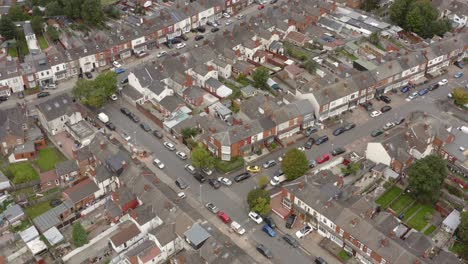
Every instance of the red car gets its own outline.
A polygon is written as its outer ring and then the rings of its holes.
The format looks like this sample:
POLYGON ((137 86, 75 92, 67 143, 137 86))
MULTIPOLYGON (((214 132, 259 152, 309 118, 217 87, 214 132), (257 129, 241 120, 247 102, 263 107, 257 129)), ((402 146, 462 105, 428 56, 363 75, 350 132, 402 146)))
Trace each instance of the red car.
POLYGON ((261 10, 265 8, 265 5, 262 4, 258 6, 258 10, 261 10))
POLYGON ((217 214, 220 219, 225 223, 227 224, 231 222, 231 220, 229 216, 225 213, 223 211, 219 211, 217 214))
POLYGON ((331 157, 327 154, 324 154, 320 157, 316 158, 316 162, 319 164, 321 164, 329 160, 330 158, 331 157))

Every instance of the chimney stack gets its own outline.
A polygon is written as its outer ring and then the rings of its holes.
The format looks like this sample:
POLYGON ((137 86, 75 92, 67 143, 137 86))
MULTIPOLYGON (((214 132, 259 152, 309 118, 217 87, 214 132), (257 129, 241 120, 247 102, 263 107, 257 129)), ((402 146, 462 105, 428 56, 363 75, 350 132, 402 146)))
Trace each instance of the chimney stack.
POLYGON ((100 147, 103 151, 104 150, 106 145, 104 141, 102 141, 104 140, 100 141, 100 147))
POLYGON ((122 161, 121 165, 123 170, 125 170, 127 168, 127 164, 126 161, 122 161))

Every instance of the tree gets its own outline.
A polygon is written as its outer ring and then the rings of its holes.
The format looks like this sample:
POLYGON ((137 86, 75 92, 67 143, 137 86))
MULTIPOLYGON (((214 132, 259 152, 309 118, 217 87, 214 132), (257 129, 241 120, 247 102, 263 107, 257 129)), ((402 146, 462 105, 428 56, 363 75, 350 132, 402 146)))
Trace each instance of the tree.
POLYGON ((38 16, 33 16, 31 20, 31 24, 33 31, 36 35, 40 35, 42 34, 43 26, 44 21, 42 17, 38 16))
POLYGON ((76 83, 74 88, 72 92, 74 96, 80 100, 84 104, 88 105, 92 107, 98 108, 102 106, 112 94, 116 92, 117 88, 116 81, 117 83, 117 74, 111 71, 109 71, 99 75, 95 80, 87 80, 81 79, 76 83))
POLYGON ((376 46, 380 46, 380 32, 376 31, 378 32, 373 32, 369 37, 369 42, 374 45, 376 46))
POLYGON ((50 25, 47 29, 47 33, 49 37, 53 42, 57 42, 60 38, 59 32, 57 31, 55 27, 51 26, 50 25))
POLYGON ((206 168, 210 169, 214 168, 215 160, 211 154, 204 148, 200 146, 197 146, 192 150, 191 155, 192 161, 192 165, 197 168, 206 168))
POLYGON ((359 164, 355 162, 350 162, 346 167, 342 168, 341 167, 341 172, 345 175, 355 174, 356 173, 360 170, 360 166, 359 164))
POLYGON ((73 225, 73 229, 72 234, 73 242, 76 247, 80 247, 88 243, 88 235, 81 224, 82 223, 76 222, 73 225))
POLYGON ((261 177, 260 175, 258 182, 258 186, 261 188, 263 188, 267 186, 269 181, 267 176, 266 175, 262 175, 261 177))
POLYGON ((77 19, 81 18, 81 7, 83 4, 83 0, 66 0, 68 1, 64 1, 63 9, 64 13, 68 18, 73 19, 77 19))
POLYGON ((197 128, 193 128, 188 127, 184 128, 183 128, 181 132, 182 134, 183 139, 185 140, 189 138, 195 137, 198 133, 198 129, 197 128))
POLYGON ((312 60, 310 60, 306 61, 303 65, 303 68, 308 72, 312 74, 314 74, 316 71, 318 67, 318 63, 316 61, 312 60))
POLYGON ((458 228, 458 235, 460 239, 466 243, 468 243, 468 211, 464 211, 462 212, 461 213, 460 224, 458 228))
POLYGON ((390 19, 396 24, 401 27, 405 28, 406 22, 406 16, 408 13, 411 7, 413 0, 395 0, 395 2, 390 6, 389 11, 390 19))
POLYGON ((364 0, 361 5, 361 9, 367 12, 369 12, 379 8, 379 1, 377 0, 364 0))
POLYGON ((269 70, 264 67, 258 67, 252 74, 252 78, 254 81, 254 86, 261 89, 268 89, 267 81, 269 78, 269 70))
POLYGON ((430 202, 434 203, 439 198, 440 190, 445 179, 447 175, 447 169, 445 160, 435 155, 431 155, 417 161, 410 166, 408 173, 409 188, 417 199, 422 202, 430 202))
POLYGON ((247 201, 249 205, 250 210, 256 212, 261 215, 265 215, 269 213, 271 209, 270 204, 270 197, 267 191, 263 189, 259 188, 258 189, 254 189, 249 192, 247 197, 247 201))
POLYGON ((93 26, 95 26, 102 23, 103 19, 103 13, 100 0, 84 0, 84 1, 81 7, 81 18, 87 23, 93 26))
POLYGON ((20 6, 16 5, 12 5, 14 6, 11 6, 8 12, 8 14, 13 21, 23 21, 28 20, 29 17, 20 6))
POLYGON ((32 15, 35 16, 43 16, 43 12, 36 6, 34 6, 32 10, 32 15))
POLYGON ((455 88, 452 92, 453 97, 454 101, 455 104, 460 106, 464 105, 468 103, 468 93, 467 89, 461 88, 455 88))
POLYGON ((286 152, 281 164, 282 170, 288 179, 289 180, 293 180, 305 174, 308 170, 309 169, 308 162, 306 155, 301 151, 295 148, 286 152))
POLYGON ((64 14, 63 10, 59 3, 56 1, 52 1, 46 5, 46 8, 45 15, 50 17, 51 16, 59 16, 64 14))
POLYGON ((6 39, 9 40, 15 38, 16 34, 16 26, 8 15, 5 15, 1 17, 0 22, 0 35, 6 39))

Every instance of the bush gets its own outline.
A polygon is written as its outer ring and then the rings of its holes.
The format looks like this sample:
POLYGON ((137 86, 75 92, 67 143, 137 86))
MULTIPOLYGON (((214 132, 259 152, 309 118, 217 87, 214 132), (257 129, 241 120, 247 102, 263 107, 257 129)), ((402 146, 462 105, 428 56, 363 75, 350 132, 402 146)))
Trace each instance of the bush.
POLYGON ((267 186, 269 181, 267 176, 266 175, 262 175, 261 177, 260 175, 258 182, 258 186, 261 188, 263 188, 267 186))
POLYGON ((238 157, 231 159, 231 161, 224 161, 217 159, 215 163, 215 166, 217 170, 223 173, 227 173, 237 169, 244 166, 244 159, 241 157, 238 157))
POLYGON ((253 189, 255 190, 251 190, 248 194, 247 201, 249 205, 250 210, 256 212, 262 216, 268 214, 271 209, 269 204, 270 202, 270 197, 267 191, 263 189, 253 189))

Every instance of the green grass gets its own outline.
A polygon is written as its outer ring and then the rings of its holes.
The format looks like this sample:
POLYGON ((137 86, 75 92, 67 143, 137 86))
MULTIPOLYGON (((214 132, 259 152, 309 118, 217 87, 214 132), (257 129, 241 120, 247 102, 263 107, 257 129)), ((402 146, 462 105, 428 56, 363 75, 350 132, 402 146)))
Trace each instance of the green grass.
POLYGON ((450 251, 458 255, 459 256, 464 252, 465 248, 463 244, 461 242, 457 241, 453 244, 453 246, 449 248, 450 251))
POLYGON ((432 225, 430 227, 426 229, 424 233, 425 235, 429 235, 436 230, 436 227, 432 225))
POLYGON ((45 49, 48 48, 48 44, 44 36, 43 35, 39 35, 38 38, 38 42, 41 49, 45 49))
POLYGON ((339 52, 342 55, 348 58, 353 61, 358 59, 359 58, 354 55, 350 53, 344 49, 340 49, 339 52))
POLYGON ((109 5, 113 4, 119 1, 117 0, 101 0, 101 4, 103 7, 109 5))
POLYGON ((432 214, 434 210, 435 209, 431 206, 427 205, 422 205, 420 210, 409 220, 407 224, 411 227, 419 231, 421 231, 427 224, 428 223, 425 217, 428 214, 432 214))
POLYGON ((32 219, 44 213, 52 208, 49 204, 49 202, 47 201, 45 202, 39 203, 29 207, 25 208, 25 211, 28 216, 32 219))
POLYGON ((20 39, 19 41, 18 39, 18 43, 20 50, 20 52, 22 56, 27 56, 25 55, 29 54, 29 51, 26 40, 24 39, 20 39))
POLYGON ((387 208, 391 201, 395 199, 403 190, 395 186, 388 190, 377 199, 376 202, 378 204, 385 208, 387 208))
POLYGON ((57 149, 53 148, 47 148, 39 150, 38 157, 36 161, 36 163, 39 167, 41 171, 42 172, 44 172, 54 169, 56 164, 60 162, 65 160, 61 153, 59 153, 57 149))
POLYGON ((30 221, 27 219, 26 219, 22 221, 21 222, 19 225, 12 228, 13 230, 13 232, 19 232, 23 231, 28 228, 32 225, 30 221))
POLYGON ((244 166, 244 160, 242 157, 238 157, 231 160, 232 161, 228 161, 216 160, 216 161, 215 165, 216 169, 223 173, 226 173, 237 169, 243 166, 244 166))
POLYGON ((398 200, 391 205, 391 207, 395 212, 398 215, 408 206, 415 200, 407 194, 403 194, 405 195, 400 196, 398 200))
POLYGON ((421 207, 421 204, 417 203, 413 204, 405 213, 405 217, 404 215, 403 221, 407 221, 411 216, 412 215, 421 207))
POLYGON ((10 46, 8 49, 8 55, 12 57, 16 57, 14 58, 18 57, 18 55, 17 51, 16 46, 10 46))
POLYGON ((232 82, 228 80, 220 79, 221 82, 225 85, 232 90, 232 94, 228 97, 231 99, 236 99, 240 97, 241 97, 241 88, 237 86, 232 82))
POLYGON ((341 250, 338 254, 338 257, 345 262, 349 259, 350 259, 350 257, 346 251, 345 250, 341 250))
POLYGON ((15 184, 19 184, 28 182, 34 180, 38 180, 39 176, 35 169, 33 168, 29 162, 26 161, 10 164, 7 168, 8 173, 7 173, 10 177, 11 181, 15 184))

